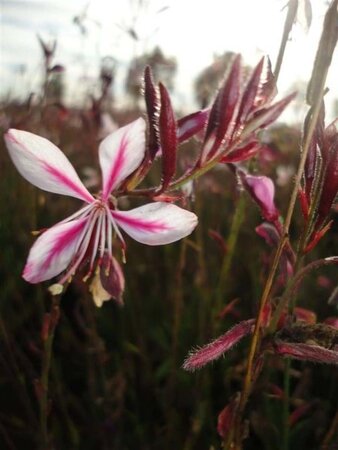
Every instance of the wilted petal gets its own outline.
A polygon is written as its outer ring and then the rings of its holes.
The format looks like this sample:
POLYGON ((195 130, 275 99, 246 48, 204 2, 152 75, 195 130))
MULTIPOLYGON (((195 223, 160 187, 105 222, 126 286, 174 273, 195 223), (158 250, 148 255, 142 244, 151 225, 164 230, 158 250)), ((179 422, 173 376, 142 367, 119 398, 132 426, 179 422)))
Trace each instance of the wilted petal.
POLYGON ((107 199, 114 188, 134 171, 139 167, 145 155, 145 124, 144 119, 140 118, 130 124, 119 129, 108 136, 101 142, 99 149, 99 159, 102 172, 103 184, 102 199, 107 199))
POLYGON ((274 225, 271 224, 266 222, 263 222, 263 223, 256 227, 255 230, 258 235, 263 238, 268 245, 272 247, 277 247, 280 238, 280 234, 274 225))
POLYGON ((271 179, 265 176, 253 176, 240 171, 239 173, 244 186, 253 199, 259 206, 261 210, 263 217, 267 220, 272 222, 278 219, 279 213, 274 203, 274 196, 275 190, 274 185, 271 179))
POLYGON ((225 406, 223 410, 219 413, 217 423, 217 431, 220 436, 224 439, 226 439, 233 425, 235 417, 236 409, 238 405, 239 401, 239 397, 237 396, 232 399, 230 403, 225 406))
POLYGON ((103 303, 110 300, 112 298, 111 294, 106 291, 103 286, 101 281, 100 274, 101 273, 96 273, 93 278, 90 285, 89 289, 92 295, 93 299, 94 302, 97 307, 102 307, 103 303))
POLYGON ((124 231, 137 241, 149 245, 158 245, 169 244, 185 237, 191 233, 196 226, 198 221, 197 216, 191 212, 174 205, 161 202, 152 203, 127 211, 111 211, 115 220, 124 231))
POLYGON ((89 218, 85 217, 71 222, 57 224, 43 233, 35 242, 30 251, 26 265, 23 274, 23 278, 30 283, 38 283, 50 279, 59 274, 68 267, 73 258, 82 235, 82 232, 89 218))
POLYGON ((278 341, 274 345, 274 349, 277 354, 297 359, 302 360, 320 363, 338 364, 338 352, 318 345, 313 345, 301 343, 293 343, 278 341))
POLYGON ((100 269, 100 277, 102 286, 106 292, 108 292, 110 296, 109 298, 114 298, 119 304, 123 305, 123 295, 125 287, 125 281, 123 272, 121 267, 117 260, 112 256, 111 259, 107 253, 103 256, 103 260, 100 269))
POLYGON ((199 349, 192 351, 184 362, 183 367, 185 370, 194 371, 217 359, 230 349, 244 337, 253 331, 254 319, 249 319, 249 320, 240 322, 223 335, 205 346, 199 349))
POLYGON ((29 132, 11 129, 5 134, 5 141, 12 160, 21 175, 31 183, 40 188, 49 192, 67 195, 78 198, 86 202, 91 203, 94 199, 82 183, 70 162, 60 149, 48 140, 29 132))

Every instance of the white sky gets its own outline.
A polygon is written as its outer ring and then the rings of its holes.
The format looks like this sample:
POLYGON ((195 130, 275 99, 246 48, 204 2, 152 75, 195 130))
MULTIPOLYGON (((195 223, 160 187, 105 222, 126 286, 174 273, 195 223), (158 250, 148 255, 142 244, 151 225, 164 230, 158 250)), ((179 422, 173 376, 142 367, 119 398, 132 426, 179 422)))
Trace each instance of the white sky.
MULTIPOLYGON (((193 80, 203 68, 212 62, 214 54, 221 54, 227 51, 241 52, 246 63, 254 66, 262 54, 268 54, 274 66, 282 33, 286 10, 282 10, 288 0, 144 0, 147 5, 136 18, 136 31, 141 39, 137 44, 121 29, 130 27, 137 11, 136 7, 142 0, 95 0, 89 2, 85 0, 0 0, 1 10, 1 96, 10 91, 12 96, 19 96, 38 86, 41 70, 41 52, 36 37, 37 32, 44 38, 53 37, 58 38, 58 48, 55 61, 65 65, 69 101, 80 96, 97 75, 100 59, 105 56, 113 56, 118 62, 117 81, 120 93, 126 69, 131 58, 158 45, 169 56, 175 56, 178 63, 178 72, 176 77, 175 100, 177 106, 190 106, 193 100, 193 80), (88 3, 87 19, 84 23, 88 30, 87 37, 83 37, 73 22, 73 17, 80 14, 88 3), (161 13, 157 11, 166 6, 170 7, 161 13)), ((305 81, 309 79, 327 4, 326 0, 311 0, 313 11, 313 21, 308 34, 300 24, 294 27, 288 46, 278 85, 281 93, 287 91, 291 85, 299 80, 305 81)), ((330 89, 329 104, 337 96, 338 60, 336 55, 327 82, 330 89)))

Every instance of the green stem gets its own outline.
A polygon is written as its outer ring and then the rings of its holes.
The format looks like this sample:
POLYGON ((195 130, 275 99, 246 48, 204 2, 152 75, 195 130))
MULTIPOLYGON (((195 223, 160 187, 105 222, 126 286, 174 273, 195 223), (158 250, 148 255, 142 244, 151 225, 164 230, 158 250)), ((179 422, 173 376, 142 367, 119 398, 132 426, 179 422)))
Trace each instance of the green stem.
POLYGON ((290 429, 289 424, 289 420, 290 398, 290 376, 291 362, 290 358, 285 358, 284 375, 284 385, 283 408, 283 433, 282 450, 289 450, 289 433, 290 429))
POLYGON ((48 335, 44 341, 43 357, 42 364, 42 370, 40 384, 41 391, 40 394, 40 423, 41 441, 42 449, 45 450, 49 448, 48 423, 48 400, 49 378, 52 356, 52 351, 56 326, 58 321, 60 297, 58 296, 53 296, 52 305, 50 324, 48 335))

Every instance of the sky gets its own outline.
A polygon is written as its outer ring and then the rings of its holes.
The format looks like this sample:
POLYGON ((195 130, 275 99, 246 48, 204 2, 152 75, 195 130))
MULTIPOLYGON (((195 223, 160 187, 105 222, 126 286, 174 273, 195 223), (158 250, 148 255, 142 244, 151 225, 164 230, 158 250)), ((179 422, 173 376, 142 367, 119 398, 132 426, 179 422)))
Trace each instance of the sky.
MULTIPOLYGON (((41 52, 36 36, 38 32, 44 39, 57 38, 58 46, 55 61, 66 66, 67 101, 71 103, 84 97, 97 78, 99 64, 102 57, 111 56, 118 62, 117 77, 117 97, 123 98, 122 87, 128 64, 132 57, 160 46, 166 55, 176 57, 178 64, 174 101, 177 107, 189 109, 193 101, 193 81, 203 68, 212 63, 214 55, 230 51, 242 53, 245 64, 255 65, 263 54, 269 55, 274 66, 278 51, 286 12, 286 0, 96 0, 0 0, 1 10, 1 82, 0 93, 2 97, 9 92, 12 97, 19 97, 32 90, 38 89, 42 68, 41 52), (82 16, 86 34, 82 34, 73 19, 82 16), (126 31, 133 26, 139 38, 136 43, 126 31)), ((313 18, 310 28, 306 30, 304 15, 300 14, 289 41, 278 85, 279 92, 283 94, 290 91, 295 83, 305 82, 309 79, 328 1, 322 0, 312 0, 313 18)), ((327 84, 330 89, 327 100, 332 110, 333 100, 337 95, 338 59, 336 55, 331 68, 327 84)))

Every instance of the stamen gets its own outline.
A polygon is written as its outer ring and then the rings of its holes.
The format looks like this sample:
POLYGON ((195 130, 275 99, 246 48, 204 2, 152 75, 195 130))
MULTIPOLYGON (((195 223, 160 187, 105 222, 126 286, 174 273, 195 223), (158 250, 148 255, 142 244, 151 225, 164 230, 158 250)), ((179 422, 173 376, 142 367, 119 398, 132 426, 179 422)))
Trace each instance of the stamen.
POLYGON ((102 260, 104 254, 106 242, 106 214, 102 214, 101 231, 100 251, 100 259, 102 260))
MULTIPOLYGON (((85 232, 81 243, 79 239, 80 245, 77 246, 80 251, 71 267, 69 269, 59 282, 59 284, 63 284, 71 276, 73 276, 76 270, 81 263, 85 255, 89 245, 93 229, 97 221, 100 211, 95 209, 88 220, 88 221, 84 230, 85 232)), ((75 253, 77 253, 77 249, 75 253)))
POLYGON ((108 217, 110 221, 113 226, 114 230, 116 234, 120 240, 122 245, 123 250, 127 249, 126 248, 126 244, 121 233, 118 228, 111 212, 108 206, 106 205, 105 205, 108 217))
POLYGON ((89 271, 89 275, 92 272, 95 259, 98 250, 98 246, 101 230, 101 226, 103 218, 103 214, 101 213, 98 220, 96 229, 94 242, 92 252, 90 263, 89 271))
POLYGON ((72 215, 68 217, 59 223, 66 223, 72 220, 77 219, 78 219, 87 215, 88 211, 94 207, 94 203, 87 205, 76 212, 72 215))

